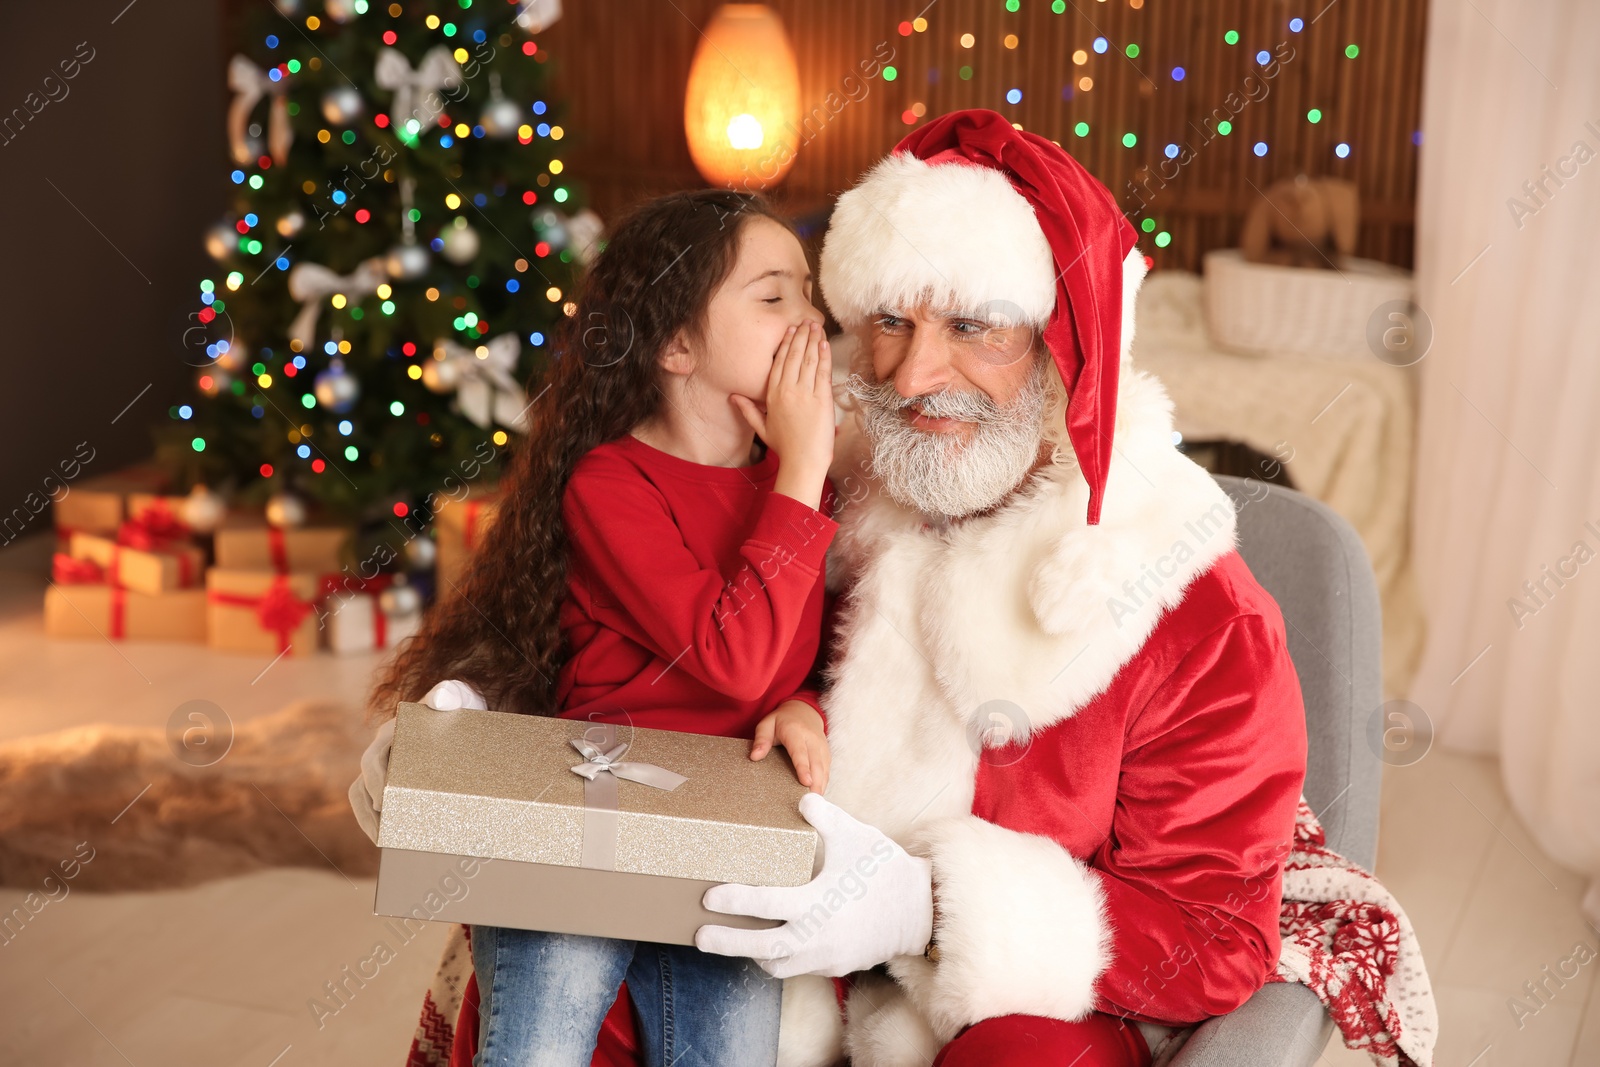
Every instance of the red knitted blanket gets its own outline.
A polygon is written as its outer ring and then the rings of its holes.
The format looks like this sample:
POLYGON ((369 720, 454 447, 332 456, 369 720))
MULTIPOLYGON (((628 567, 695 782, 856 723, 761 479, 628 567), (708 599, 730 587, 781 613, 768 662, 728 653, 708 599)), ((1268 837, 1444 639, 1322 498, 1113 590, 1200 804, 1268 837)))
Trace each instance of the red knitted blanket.
POLYGON ((1297 813, 1293 850, 1285 869, 1280 927, 1282 942, 1278 971, 1268 980, 1302 982, 1325 1004, 1347 1047, 1368 1053, 1374 1063, 1391 1067, 1431 1067, 1438 1029, 1438 1016, 1431 985, 1414 930, 1400 905, 1372 874, 1329 849, 1319 821, 1302 796, 1297 813))

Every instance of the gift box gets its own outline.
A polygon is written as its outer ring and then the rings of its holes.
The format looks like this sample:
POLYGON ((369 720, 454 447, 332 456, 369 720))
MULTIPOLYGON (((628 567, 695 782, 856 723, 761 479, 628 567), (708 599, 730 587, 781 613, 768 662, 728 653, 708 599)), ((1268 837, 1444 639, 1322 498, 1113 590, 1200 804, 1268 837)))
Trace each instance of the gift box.
POLYGON ((747 740, 526 715, 462 710, 443 713, 419 704, 400 704, 379 823, 381 856, 375 910, 379 914, 688 945, 704 923, 765 930, 779 925, 772 920, 710 912, 701 905, 705 889, 724 882, 794 887, 811 881, 818 856, 816 832, 797 810, 805 791, 782 748, 751 762, 747 740), (441 900, 440 885, 462 884, 455 872, 470 859, 481 862, 466 891, 441 900))
POLYGON ((417 631, 421 621, 420 598, 412 594, 410 610, 386 612, 383 607, 383 591, 388 582, 367 581, 364 589, 350 590, 342 586, 332 589, 324 602, 324 624, 329 650, 341 654, 392 649, 417 631))
POLYGON ((226 570, 267 570, 282 574, 301 572, 335 572, 341 569, 343 549, 351 537, 351 529, 340 526, 306 526, 281 528, 269 525, 259 517, 236 516, 227 520, 216 530, 214 538, 215 565, 226 570))
POLYGON ((465 578, 472 556, 495 516, 499 501, 499 496, 491 492, 469 495, 464 500, 444 502, 436 512, 435 527, 437 546, 436 564, 437 596, 441 600, 450 598, 465 578))
POLYGON ((53 520, 59 535, 67 537, 76 532, 114 534, 124 520, 133 517, 129 507, 130 495, 137 493, 148 494, 160 492, 170 485, 169 475, 163 470, 150 464, 143 464, 70 483, 65 494, 53 502, 53 520))
POLYGON ((148 594, 153 594, 199 586, 205 566, 204 552, 192 543, 149 536, 145 527, 125 522, 116 537, 80 532, 72 534, 69 544, 69 555, 75 559, 92 561, 101 567, 109 584, 148 594))
POLYGON ((113 586, 105 581, 105 570, 92 560, 76 560, 63 554, 55 555, 54 581, 45 594, 45 632, 52 637, 170 640, 204 642, 207 631, 206 598, 204 589, 182 589, 150 594, 113 586))
POLYGON ((206 573, 207 642, 212 648, 252 653, 304 655, 317 652, 320 623, 316 608, 324 583, 318 574, 298 572, 283 575, 267 570, 236 570, 212 566, 206 573))

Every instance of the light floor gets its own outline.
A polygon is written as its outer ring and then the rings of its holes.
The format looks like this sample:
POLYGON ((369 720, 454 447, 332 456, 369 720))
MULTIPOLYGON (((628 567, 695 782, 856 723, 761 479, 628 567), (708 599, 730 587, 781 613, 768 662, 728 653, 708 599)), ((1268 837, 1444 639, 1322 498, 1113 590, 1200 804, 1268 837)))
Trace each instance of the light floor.
MULTIPOLYGON (((51 904, 0 951, 0 1063, 119 1067, 294 1067, 402 1064, 423 993, 437 960, 444 929, 430 929, 402 947, 371 911, 374 884, 329 870, 273 870, 178 891, 104 894, 77 892, 51 904), (329 1001, 325 987, 367 960, 377 940, 389 940, 395 956, 361 987, 350 981, 337 1013, 313 1011, 313 1000, 329 1001)), ((1386 771, 1377 875, 1396 893, 1415 925, 1429 964, 1441 1013, 1437 1067, 1595 1067, 1600 1064, 1600 937, 1577 910, 1582 881, 1543 855, 1510 811, 1492 759, 1435 751, 1413 766, 1386 771), (1522 985, 1558 971, 1580 944, 1589 962, 1541 1005, 1526 996, 1522 985), (1518 1020, 1510 1004, 1519 995, 1529 1010, 1518 1020)), ((32 538, 0 552, 0 742, 90 723, 162 726, 179 703, 199 697, 215 701, 240 722, 313 692, 360 700, 374 661, 370 657, 283 659, 261 676, 265 661, 183 645, 47 641, 41 632, 42 564, 49 544, 32 538)), ((1367 1060, 1342 1048, 1336 1039, 1322 1059, 1331 1067, 1353 1067, 1367 1060)), ((0 888, 0 913, 11 911, 26 890, 0 888)))

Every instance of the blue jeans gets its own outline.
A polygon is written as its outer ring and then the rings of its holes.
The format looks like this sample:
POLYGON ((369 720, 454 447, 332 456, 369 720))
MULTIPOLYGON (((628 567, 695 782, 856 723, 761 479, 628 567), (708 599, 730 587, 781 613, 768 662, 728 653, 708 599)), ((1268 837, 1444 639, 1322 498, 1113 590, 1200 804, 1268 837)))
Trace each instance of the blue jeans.
POLYGON ((694 947, 473 925, 470 943, 480 996, 479 1043, 473 1067, 589 1067, 602 1023, 625 979, 639 1018, 646 1067, 759 1067, 776 1063, 782 981, 766 974, 751 960, 702 952, 694 947))

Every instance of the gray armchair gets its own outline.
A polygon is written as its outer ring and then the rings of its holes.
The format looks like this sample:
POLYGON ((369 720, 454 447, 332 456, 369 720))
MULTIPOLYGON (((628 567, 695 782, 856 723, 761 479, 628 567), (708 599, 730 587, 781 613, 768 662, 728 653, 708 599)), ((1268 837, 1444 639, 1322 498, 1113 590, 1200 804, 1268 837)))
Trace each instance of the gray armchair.
MULTIPOLYGON (((1240 552, 1260 584, 1277 600, 1286 622, 1289 649, 1302 686, 1308 729, 1308 765, 1304 795, 1324 827, 1330 848, 1370 869, 1375 859, 1382 764, 1366 740, 1367 720, 1382 703, 1381 614, 1375 581, 1364 547, 1352 527, 1326 506, 1292 490, 1220 475, 1216 477, 1237 506, 1240 552)), ((1274 983, 1265 986, 1235 1012, 1201 1023, 1171 1061, 1172 1067, 1307 1067, 1318 1061, 1334 1027, 1317 997, 1302 985, 1274 983)))

